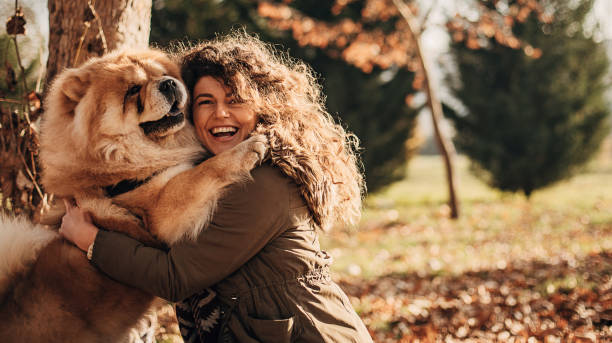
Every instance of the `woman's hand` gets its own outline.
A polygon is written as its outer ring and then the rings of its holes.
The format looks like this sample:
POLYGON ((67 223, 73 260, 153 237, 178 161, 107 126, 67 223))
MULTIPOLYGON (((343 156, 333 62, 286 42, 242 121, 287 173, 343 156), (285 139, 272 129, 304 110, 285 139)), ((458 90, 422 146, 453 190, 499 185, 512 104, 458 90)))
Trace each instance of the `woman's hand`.
POLYGON ((59 232, 64 238, 73 243, 79 248, 84 251, 87 251, 89 246, 93 243, 98 232, 98 228, 93 224, 89 213, 82 210, 77 206, 73 206, 71 202, 64 199, 64 203, 66 208, 66 213, 63 217, 61 226, 59 232))

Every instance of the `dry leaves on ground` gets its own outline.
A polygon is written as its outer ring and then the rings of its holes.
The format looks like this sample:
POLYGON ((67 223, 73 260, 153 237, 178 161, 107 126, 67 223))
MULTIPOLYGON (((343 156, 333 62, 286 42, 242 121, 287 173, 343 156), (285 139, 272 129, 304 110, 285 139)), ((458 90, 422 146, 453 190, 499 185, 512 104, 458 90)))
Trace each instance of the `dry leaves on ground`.
POLYGON ((605 252, 588 256, 579 262, 570 258, 559 258, 549 261, 514 262, 502 269, 467 272, 458 276, 444 276, 392 275, 366 281, 356 279, 340 281, 342 288, 346 290, 376 342, 594 342, 612 342, 612 253, 605 252))

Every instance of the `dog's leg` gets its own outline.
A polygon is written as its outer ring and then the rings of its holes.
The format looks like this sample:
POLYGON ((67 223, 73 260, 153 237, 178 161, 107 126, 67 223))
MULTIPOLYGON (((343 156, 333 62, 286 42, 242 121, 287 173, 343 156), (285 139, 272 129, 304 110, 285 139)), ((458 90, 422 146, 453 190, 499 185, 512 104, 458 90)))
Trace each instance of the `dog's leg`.
POLYGON ((109 230, 123 233, 143 243, 151 246, 160 247, 161 245, 150 232, 146 230, 142 220, 126 209, 118 206, 112 203, 111 199, 105 198, 86 198, 84 199, 77 199, 78 205, 85 211, 90 213, 95 224, 100 227, 109 230))
POLYGON ((262 135, 257 135, 246 140, 235 147, 212 158, 191 169, 185 171, 172 178, 160 192, 153 205, 147 209, 146 225, 156 236, 166 243, 171 244, 179 240, 185 236, 194 239, 213 213, 217 200, 222 194, 224 188, 231 184, 249 179, 251 170, 262 161, 267 149, 267 139, 262 135))

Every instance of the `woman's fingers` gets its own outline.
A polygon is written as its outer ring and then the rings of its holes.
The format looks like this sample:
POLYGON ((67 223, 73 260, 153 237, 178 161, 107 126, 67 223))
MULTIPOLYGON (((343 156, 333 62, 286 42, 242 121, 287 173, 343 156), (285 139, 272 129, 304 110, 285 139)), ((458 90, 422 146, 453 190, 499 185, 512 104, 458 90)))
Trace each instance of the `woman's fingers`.
POLYGON ((65 198, 63 198, 64 206, 65 204, 66 212, 72 211, 71 210, 73 207, 70 201, 69 201, 65 198))

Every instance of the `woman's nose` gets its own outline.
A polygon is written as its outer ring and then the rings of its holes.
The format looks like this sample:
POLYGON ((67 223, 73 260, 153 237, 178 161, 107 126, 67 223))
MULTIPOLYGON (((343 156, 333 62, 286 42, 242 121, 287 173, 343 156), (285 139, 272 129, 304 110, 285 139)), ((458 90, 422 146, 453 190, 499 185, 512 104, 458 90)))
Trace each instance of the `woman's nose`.
POLYGON ((222 104, 219 104, 215 112, 216 116, 220 117, 225 118, 229 117, 229 112, 227 108, 227 107, 222 104))

